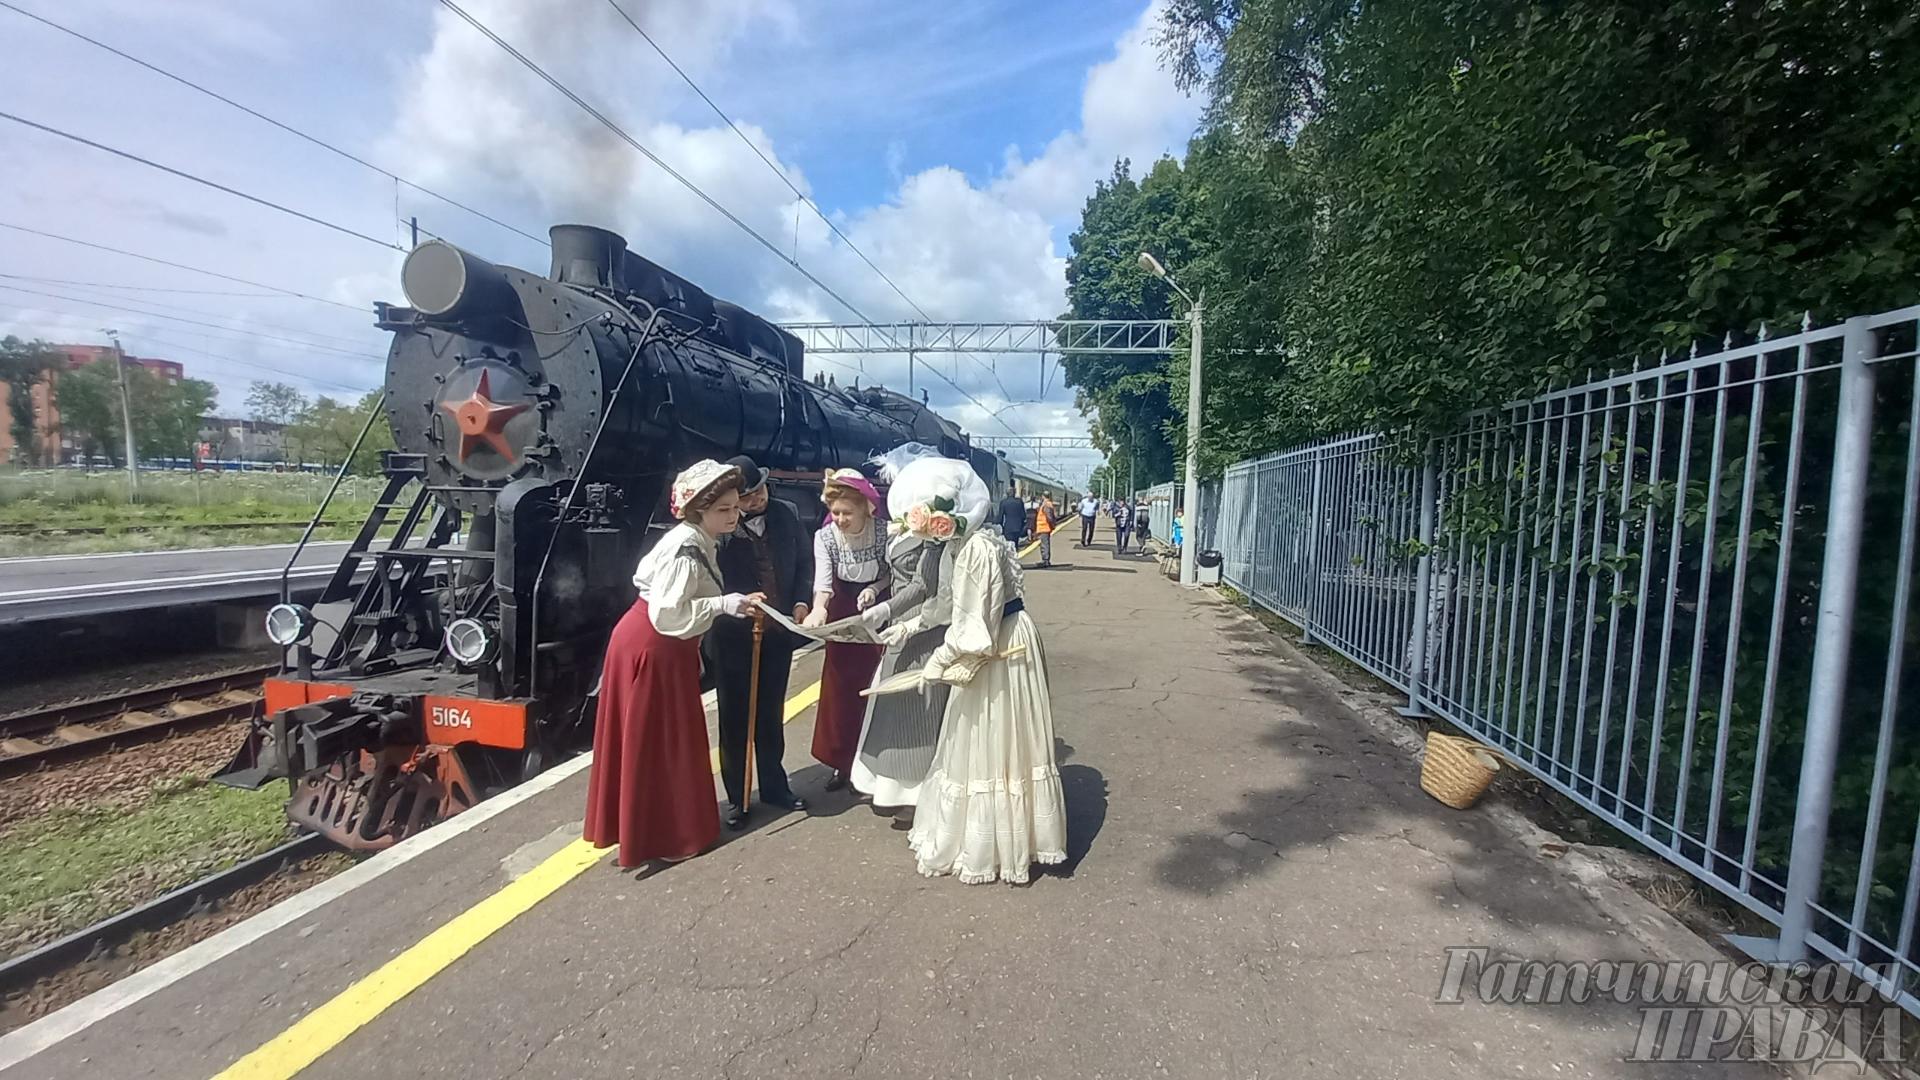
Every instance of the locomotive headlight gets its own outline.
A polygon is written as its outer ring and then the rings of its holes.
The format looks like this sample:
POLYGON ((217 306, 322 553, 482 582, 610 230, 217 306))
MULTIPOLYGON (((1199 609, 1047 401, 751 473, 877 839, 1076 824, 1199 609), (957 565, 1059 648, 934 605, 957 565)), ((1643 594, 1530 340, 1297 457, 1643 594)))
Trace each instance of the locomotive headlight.
POLYGON ((401 273, 403 290, 411 306, 423 316, 458 318, 485 313, 511 300, 512 290, 498 267, 445 241, 429 240, 416 247, 405 259, 401 273))
POLYGON ((472 618, 460 618, 452 622, 447 628, 444 639, 448 653, 459 663, 466 666, 472 666, 484 663, 492 659, 498 650, 498 638, 490 628, 480 621, 472 618))
POLYGON ((286 603, 273 605, 265 617, 265 631, 270 641, 283 647, 289 647, 310 637, 316 621, 311 611, 302 605, 286 603))

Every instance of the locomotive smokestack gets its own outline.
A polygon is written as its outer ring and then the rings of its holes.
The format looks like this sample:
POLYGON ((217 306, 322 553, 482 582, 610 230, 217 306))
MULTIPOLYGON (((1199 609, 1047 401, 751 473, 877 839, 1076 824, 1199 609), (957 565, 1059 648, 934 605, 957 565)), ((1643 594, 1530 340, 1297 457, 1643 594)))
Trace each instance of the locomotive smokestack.
POLYGON ((552 261, 550 277, 563 283, 619 291, 626 290, 624 270, 628 246, 623 237, 611 231, 587 225, 554 225, 550 230, 552 261))

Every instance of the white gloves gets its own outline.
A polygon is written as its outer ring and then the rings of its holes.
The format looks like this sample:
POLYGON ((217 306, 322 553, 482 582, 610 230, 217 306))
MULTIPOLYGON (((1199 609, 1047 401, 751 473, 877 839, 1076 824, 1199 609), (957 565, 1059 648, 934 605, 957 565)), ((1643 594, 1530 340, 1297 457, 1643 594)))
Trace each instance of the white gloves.
POLYGON ((898 647, 911 637, 913 632, 912 627, 906 622, 891 624, 877 631, 877 637, 886 646, 890 648, 898 647))
POLYGON ((749 611, 749 599, 746 594, 728 593, 721 598, 721 608, 724 614, 731 616, 745 616, 749 611))
POLYGON ((879 631, 888 621, 891 615, 891 603, 879 603, 863 610, 860 617, 864 625, 871 631, 879 631))
POLYGON ((955 686, 966 686, 991 658, 983 654, 969 654, 958 657, 944 664, 937 652, 921 670, 921 677, 928 682, 942 682, 955 686))

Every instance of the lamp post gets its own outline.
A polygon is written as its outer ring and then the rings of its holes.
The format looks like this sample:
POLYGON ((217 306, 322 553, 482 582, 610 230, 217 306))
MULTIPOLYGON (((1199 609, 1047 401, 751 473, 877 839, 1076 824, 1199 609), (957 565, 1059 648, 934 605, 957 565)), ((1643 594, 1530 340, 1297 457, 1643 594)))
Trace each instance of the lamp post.
POLYGON ((1202 301, 1186 293, 1152 254, 1142 251, 1137 259, 1143 270, 1167 282, 1189 305, 1187 316, 1190 332, 1191 347, 1187 420, 1187 442, 1185 450, 1185 479, 1184 510, 1187 515, 1180 557, 1180 581, 1183 586, 1196 586, 1195 552, 1197 541, 1200 484, 1198 474, 1201 431, 1203 341, 1202 336, 1202 301))
POLYGON ((100 331, 111 339, 115 354, 115 367, 121 408, 124 446, 129 483, 128 496, 129 502, 138 502, 138 474, 130 399, 125 376, 125 354, 120 342, 118 331, 114 329, 103 329, 100 331))

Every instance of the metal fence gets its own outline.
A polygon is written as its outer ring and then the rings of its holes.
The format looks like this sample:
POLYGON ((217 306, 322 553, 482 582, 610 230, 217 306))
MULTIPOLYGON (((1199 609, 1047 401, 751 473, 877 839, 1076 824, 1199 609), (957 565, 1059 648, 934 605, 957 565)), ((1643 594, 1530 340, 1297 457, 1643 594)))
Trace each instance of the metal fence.
POLYGON ((1919 1013, 1915 927, 1920 895, 1920 695, 1901 682, 1920 667, 1920 627, 1911 595, 1920 497, 1920 397, 1914 393, 1920 306, 1617 374, 1478 414, 1452 435, 1412 448, 1372 434, 1332 440, 1233 465, 1199 517, 1199 543, 1222 551, 1226 582, 1409 695, 1409 712, 1437 715, 1482 739, 1567 797, 1779 927, 1779 939, 1743 944, 1769 960, 1824 954, 1919 1013))
POLYGON ((1174 482, 1165 482, 1148 489, 1140 496, 1148 505, 1149 527, 1152 536, 1164 541, 1170 540, 1174 511, 1182 502, 1181 485, 1174 482))

